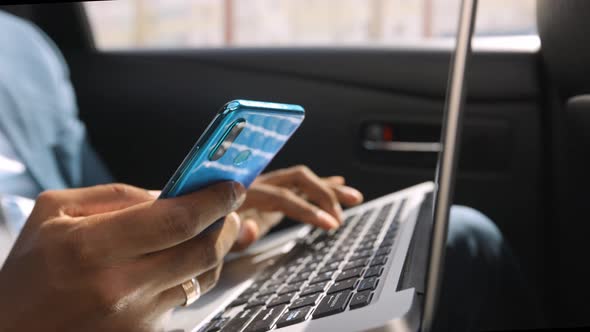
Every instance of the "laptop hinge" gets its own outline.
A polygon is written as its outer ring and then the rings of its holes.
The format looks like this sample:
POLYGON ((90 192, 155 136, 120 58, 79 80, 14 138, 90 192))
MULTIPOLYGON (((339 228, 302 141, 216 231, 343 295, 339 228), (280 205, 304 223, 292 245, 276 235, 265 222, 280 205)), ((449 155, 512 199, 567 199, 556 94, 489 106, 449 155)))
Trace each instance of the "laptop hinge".
POLYGON ((424 294, 428 260, 429 256, 431 236, 433 216, 433 197, 432 192, 426 194, 420 208, 417 218, 411 242, 401 275, 401 279, 398 285, 398 291, 410 288, 415 288, 416 292, 420 295, 424 294))

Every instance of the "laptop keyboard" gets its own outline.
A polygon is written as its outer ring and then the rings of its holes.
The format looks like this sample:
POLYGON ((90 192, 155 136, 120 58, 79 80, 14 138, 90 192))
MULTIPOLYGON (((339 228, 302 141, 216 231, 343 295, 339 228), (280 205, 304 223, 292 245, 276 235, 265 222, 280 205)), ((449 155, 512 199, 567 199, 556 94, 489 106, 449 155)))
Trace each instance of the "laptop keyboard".
POLYGON ((303 322, 309 319, 317 319, 364 307, 370 304, 394 244, 399 225, 399 219, 405 201, 388 203, 348 217, 337 231, 314 230, 305 240, 301 241, 284 257, 261 273, 249 287, 199 331, 206 332, 225 331, 240 332, 263 332, 303 322), (395 205, 399 204, 394 217, 387 219, 395 205))

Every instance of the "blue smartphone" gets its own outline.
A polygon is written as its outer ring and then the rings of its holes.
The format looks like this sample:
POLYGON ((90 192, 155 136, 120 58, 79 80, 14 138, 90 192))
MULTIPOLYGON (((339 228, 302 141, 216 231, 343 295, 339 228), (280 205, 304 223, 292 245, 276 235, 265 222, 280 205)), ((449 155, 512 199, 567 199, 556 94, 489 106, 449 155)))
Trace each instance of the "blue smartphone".
POLYGON ((241 183, 246 189, 265 168, 297 129, 304 119, 305 115, 304 109, 298 105, 285 104, 244 100, 233 100, 224 105, 190 151, 184 160, 165 186, 159 198, 166 198, 175 197, 196 191, 214 183, 224 181, 235 181, 241 183))

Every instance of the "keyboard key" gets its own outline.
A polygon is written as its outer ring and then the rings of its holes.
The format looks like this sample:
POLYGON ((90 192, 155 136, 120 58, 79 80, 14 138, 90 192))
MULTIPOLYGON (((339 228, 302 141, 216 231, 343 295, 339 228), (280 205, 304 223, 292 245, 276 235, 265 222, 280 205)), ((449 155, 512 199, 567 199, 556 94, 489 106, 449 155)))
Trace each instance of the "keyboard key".
POLYGON ((343 270, 347 270, 361 267, 365 267, 369 262, 371 260, 367 259, 361 259, 359 260, 353 261, 346 264, 343 268, 343 270))
POLYGON ((350 232, 346 235, 345 239, 347 240, 351 240, 354 242, 361 234, 366 227, 366 224, 356 224, 353 228, 352 226, 350 232))
POLYGON ((319 283, 307 286, 308 287, 304 288, 300 294, 300 296, 304 296, 325 291, 326 287, 327 289, 328 282, 321 282, 323 283, 319 283))
POLYGON ((314 262, 319 264, 320 263, 323 261, 326 256, 326 254, 322 253, 318 253, 314 255, 311 258, 310 262, 314 262))
POLYGON ((288 293, 290 294, 285 294, 281 296, 279 296, 273 299, 267 306, 268 308, 279 305, 284 304, 290 304, 290 303, 293 298, 295 294, 296 293, 288 293))
POLYGON ((380 257, 375 257, 371 262, 371 267, 380 265, 384 265, 385 264, 387 260, 387 256, 378 256, 380 257))
MULTIPOLYGON (((369 248, 364 248, 364 246, 366 246, 365 242, 371 236, 363 238, 363 240, 359 245, 354 251, 354 254, 358 254, 360 253, 368 250, 371 251, 371 249, 369 248)), ((373 239, 371 242, 374 241, 373 239)), ((373 252, 368 252, 371 253, 373 252)))
POLYGON ((350 304, 350 309, 355 309, 366 306, 367 305, 371 302, 373 295, 373 293, 369 290, 361 292, 357 292, 352 298, 350 304))
POLYGON ((388 246, 386 247, 381 248, 376 252, 375 256, 387 255, 391 252, 392 248, 393 247, 388 246))
POLYGON ((357 248, 357 250, 363 250, 372 249, 374 246, 374 241, 366 241, 366 239, 363 239, 363 241, 357 248))
POLYGON ((349 260, 352 261, 359 259, 368 257, 372 256, 372 250, 361 250, 363 251, 356 252, 352 255, 351 256, 349 260))
POLYGON ((347 253, 346 252, 338 251, 334 253, 333 253, 331 257, 332 259, 336 259, 343 260, 347 255, 347 253))
POLYGON ((312 244, 321 242, 328 238, 329 235, 324 231, 318 229, 318 233, 315 234, 318 234, 314 236, 316 236, 312 242, 312 244))
POLYGON ((323 282, 331 280, 333 275, 334 275, 334 271, 330 271, 332 272, 327 272, 316 275, 309 283, 309 284, 313 284, 321 282, 323 282))
POLYGON ((374 290, 376 287, 378 283, 379 279, 375 277, 370 277, 372 278, 365 279, 361 281, 357 289, 359 292, 367 290, 374 290))
POLYGON ((392 229, 388 230, 385 234, 385 238, 391 239, 395 238, 395 237, 397 234, 397 228, 392 229))
POLYGON ((365 211, 359 220, 358 223, 360 224, 366 222, 373 213, 375 210, 374 208, 369 210, 365 211))
POLYGON ((327 293, 329 294, 343 291, 344 290, 350 289, 354 289, 357 283, 358 279, 349 279, 343 281, 334 283, 329 289, 327 293))
POLYGON ((350 226, 350 223, 351 217, 347 218, 346 219, 343 224, 344 224, 343 226, 338 228, 339 229, 329 231, 329 235, 330 234, 332 238, 335 237, 340 234, 343 233, 344 229, 350 226))
POLYGON ((311 273, 307 272, 309 273, 301 273, 297 274, 292 278, 289 280, 289 284, 294 284, 299 283, 308 279, 311 274, 311 273))
POLYGON ((380 229, 375 229, 377 230, 372 231, 363 238, 363 241, 368 241, 372 242, 376 240, 378 238, 378 234, 380 231, 380 229))
POLYGON ((317 304, 317 303, 319 299, 322 294, 313 294, 315 295, 304 296, 306 297, 301 297, 293 301, 293 302, 289 308, 290 310, 306 306, 314 305, 317 304))
POLYGON ((245 291, 241 293, 239 297, 247 297, 249 298, 257 292, 254 290, 250 290, 248 289, 246 290, 245 291))
POLYGON ((314 262, 310 263, 305 265, 305 266, 300 272, 306 273, 307 272, 311 273, 312 272, 316 269, 319 264, 320 263, 314 262))
POLYGON ((379 244, 379 249, 387 247, 389 247, 393 246, 393 240, 385 239, 380 243, 382 244, 379 244))
POLYGON ((290 263, 286 265, 281 269, 277 270, 273 275, 271 279, 276 280, 280 280, 284 278, 288 278, 289 274, 290 271, 294 268, 298 268, 299 264, 300 263, 290 263))
POLYGON ((328 265, 326 264, 340 263, 345 259, 346 253, 342 253, 331 257, 331 258, 327 260, 325 264, 328 265))
POLYGON ((347 234, 348 235, 341 237, 343 238, 342 243, 344 246, 345 244, 349 245, 354 243, 356 239, 355 237, 360 231, 361 230, 353 229, 352 231, 347 234))
POLYGON ((352 292, 348 290, 345 291, 331 294, 330 294, 325 297, 320 303, 313 314, 313 318, 315 319, 339 313, 344 311, 351 297, 352 292))
POLYGON ((277 323, 277 328, 281 328, 287 326, 305 321, 309 315, 313 307, 304 307, 292 310, 291 310, 283 314, 277 323))
POLYGON ((380 248, 385 247, 392 246, 394 242, 394 241, 395 240, 386 238, 381 242, 380 247, 380 248))
POLYGON ((396 222, 395 222, 391 224, 388 230, 395 230, 399 229, 399 224, 396 222))
POLYGON ((314 253, 311 257, 311 261, 320 263, 328 254, 329 250, 327 249, 324 250, 322 250, 315 252, 314 253))
POLYGON ((356 252, 356 251, 350 256, 348 260, 351 261, 353 261, 370 257, 371 256, 372 256, 373 251, 371 250, 365 250, 361 252, 356 252))
POLYGON ((340 266, 340 262, 335 262, 333 263, 324 265, 319 271, 319 273, 323 273, 333 271, 338 270, 339 266, 340 266))
POLYGON ((255 307, 261 305, 263 306, 266 305, 273 295, 274 294, 267 294, 269 295, 257 296, 253 299, 252 300, 251 298, 246 307, 247 308, 255 307))
POLYGON ((341 281, 347 279, 353 278, 357 278, 361 277, 363 272, 363 268, 354 268, 356 269, 352 269, 344 271, 337 276, 336 281, 341 281))
POLYGON ((362 230, 362 228, 360 229, 353 229, 353 231, 347 235, 346 242, 353 244, 359 237, 362 230))
POLYGON ((299 264, 294 264, 296 265, 291 265, 286 268, 286 273, 291 274, 295 273, 299 268, 299 264))
POLYGON ((345 238, 342 242, 339 243, 332 255, 332 258, 337 256, 338 255, 346 255, 351 247, 356 241, 356 239, 345 238))
POLYGON ((224 318, 226 317, 222 318, 221 318, 210 323, 206 330, 206 332, 214 332, 219 331, 226 325, 229 320, 229 318, 224 318))
POLYGON ((257 295, 258 296, 262 296, 275 294, 279 287, 279 285, 276 285, 272 287, 268 287, 261 289, 257 295))
POLYGON ((326 247, 325 241, 323 241, 311 245, 310 247, 312 251, 319 251, 324 248, 326 247))
POLYGON ((246 309, 233 318, 222 328, 221 332, 239 332, 261 311, 263 307, 259 306, 254 308, 246 309))
MULTIPOLYGON (((337 240, 336 236, 333 236, 333 237, 325 241, 327 247, 330 249, 336 244, 337 240)), ((339 232, 338 234, 340 234, 339 232)))
POLYGON ((351 221, 355 218, 356 218, 357 215, 356 214, 355 215, 351 215, 348 217, 344 219, 346 220, 342 223, 347 224, 351 223, 351 221))
POLYGON ((291 272, 284 270, 285 272, 279 276, 274 278, 273 281, 279 283, 283 283, 289 279, 295 272, 291 272))
POLYGON ((275 272, 275 266, 273 265, 266 270, 262 272, 256 277, 255 282, 256 283, 261 285, 265 283, 266 281, 270 279, 275 272))
POLYGON ((293 292, 299 291, 299 290, 303 284, 303 281, 301 281, 295 284, 287 285, 281 288, 277 293, 279 295, 281 295, 293 292))
POLYGON ((249 296, 245 296, 243 297, 241 296, 237 298, 228 305, 228 308, 235 307, 245 304, 248 302, 249 296))
POLYGON ((377 277, 380 276, 383 270, 383 267, 381 266, 373 266, 375 267, 370 267, 367 271, 364 276, 365 278, 377 276, 377 277))
POLYGON ((255 293, 261 288, 262 284, 263 283, 259 283, 255 282, 249 286, 240 296, 243 296, 248 294, 252 295, 255 293))
POLYGON ((244 332, 265 332, 271 329, 284 311, 287 307, 287 305, 282 305, 261 311, 250 324, 245 330, 244 332))
POLYGON ((384 220, 382 219, 380 219, 371 226, 369 230, 372 233, 377 233, 382 229, 384 224, 384 220))
POLYGON ((267 289, 277 289, 285 283, 285 280, 273 280, 275 279, 271 280, 266 284, 265 284, 264 288, 267 289))

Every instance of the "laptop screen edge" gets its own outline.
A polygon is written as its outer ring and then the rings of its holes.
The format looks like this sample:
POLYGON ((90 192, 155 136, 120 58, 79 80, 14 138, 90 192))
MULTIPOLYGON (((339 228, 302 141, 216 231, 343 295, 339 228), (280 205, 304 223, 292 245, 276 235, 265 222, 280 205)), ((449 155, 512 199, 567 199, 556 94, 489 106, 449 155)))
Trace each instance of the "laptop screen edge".
POLYGON ((477 7, 477 0, 462 0, 460 10, 459 24, 456 39, 456 44, 450 71, 441 137, 441 149, 438 160, 435 182, 433 222, 430 253, 428 263, 422 325, 422 331, 427 332, 431 330, 434 322, 444 267, 445 249, 446 243, 450 209, 453 200, 455 180, 458 161, 464 104, 466 92, 465 81, 465 76, 471 52, 471 46, 477 7))

